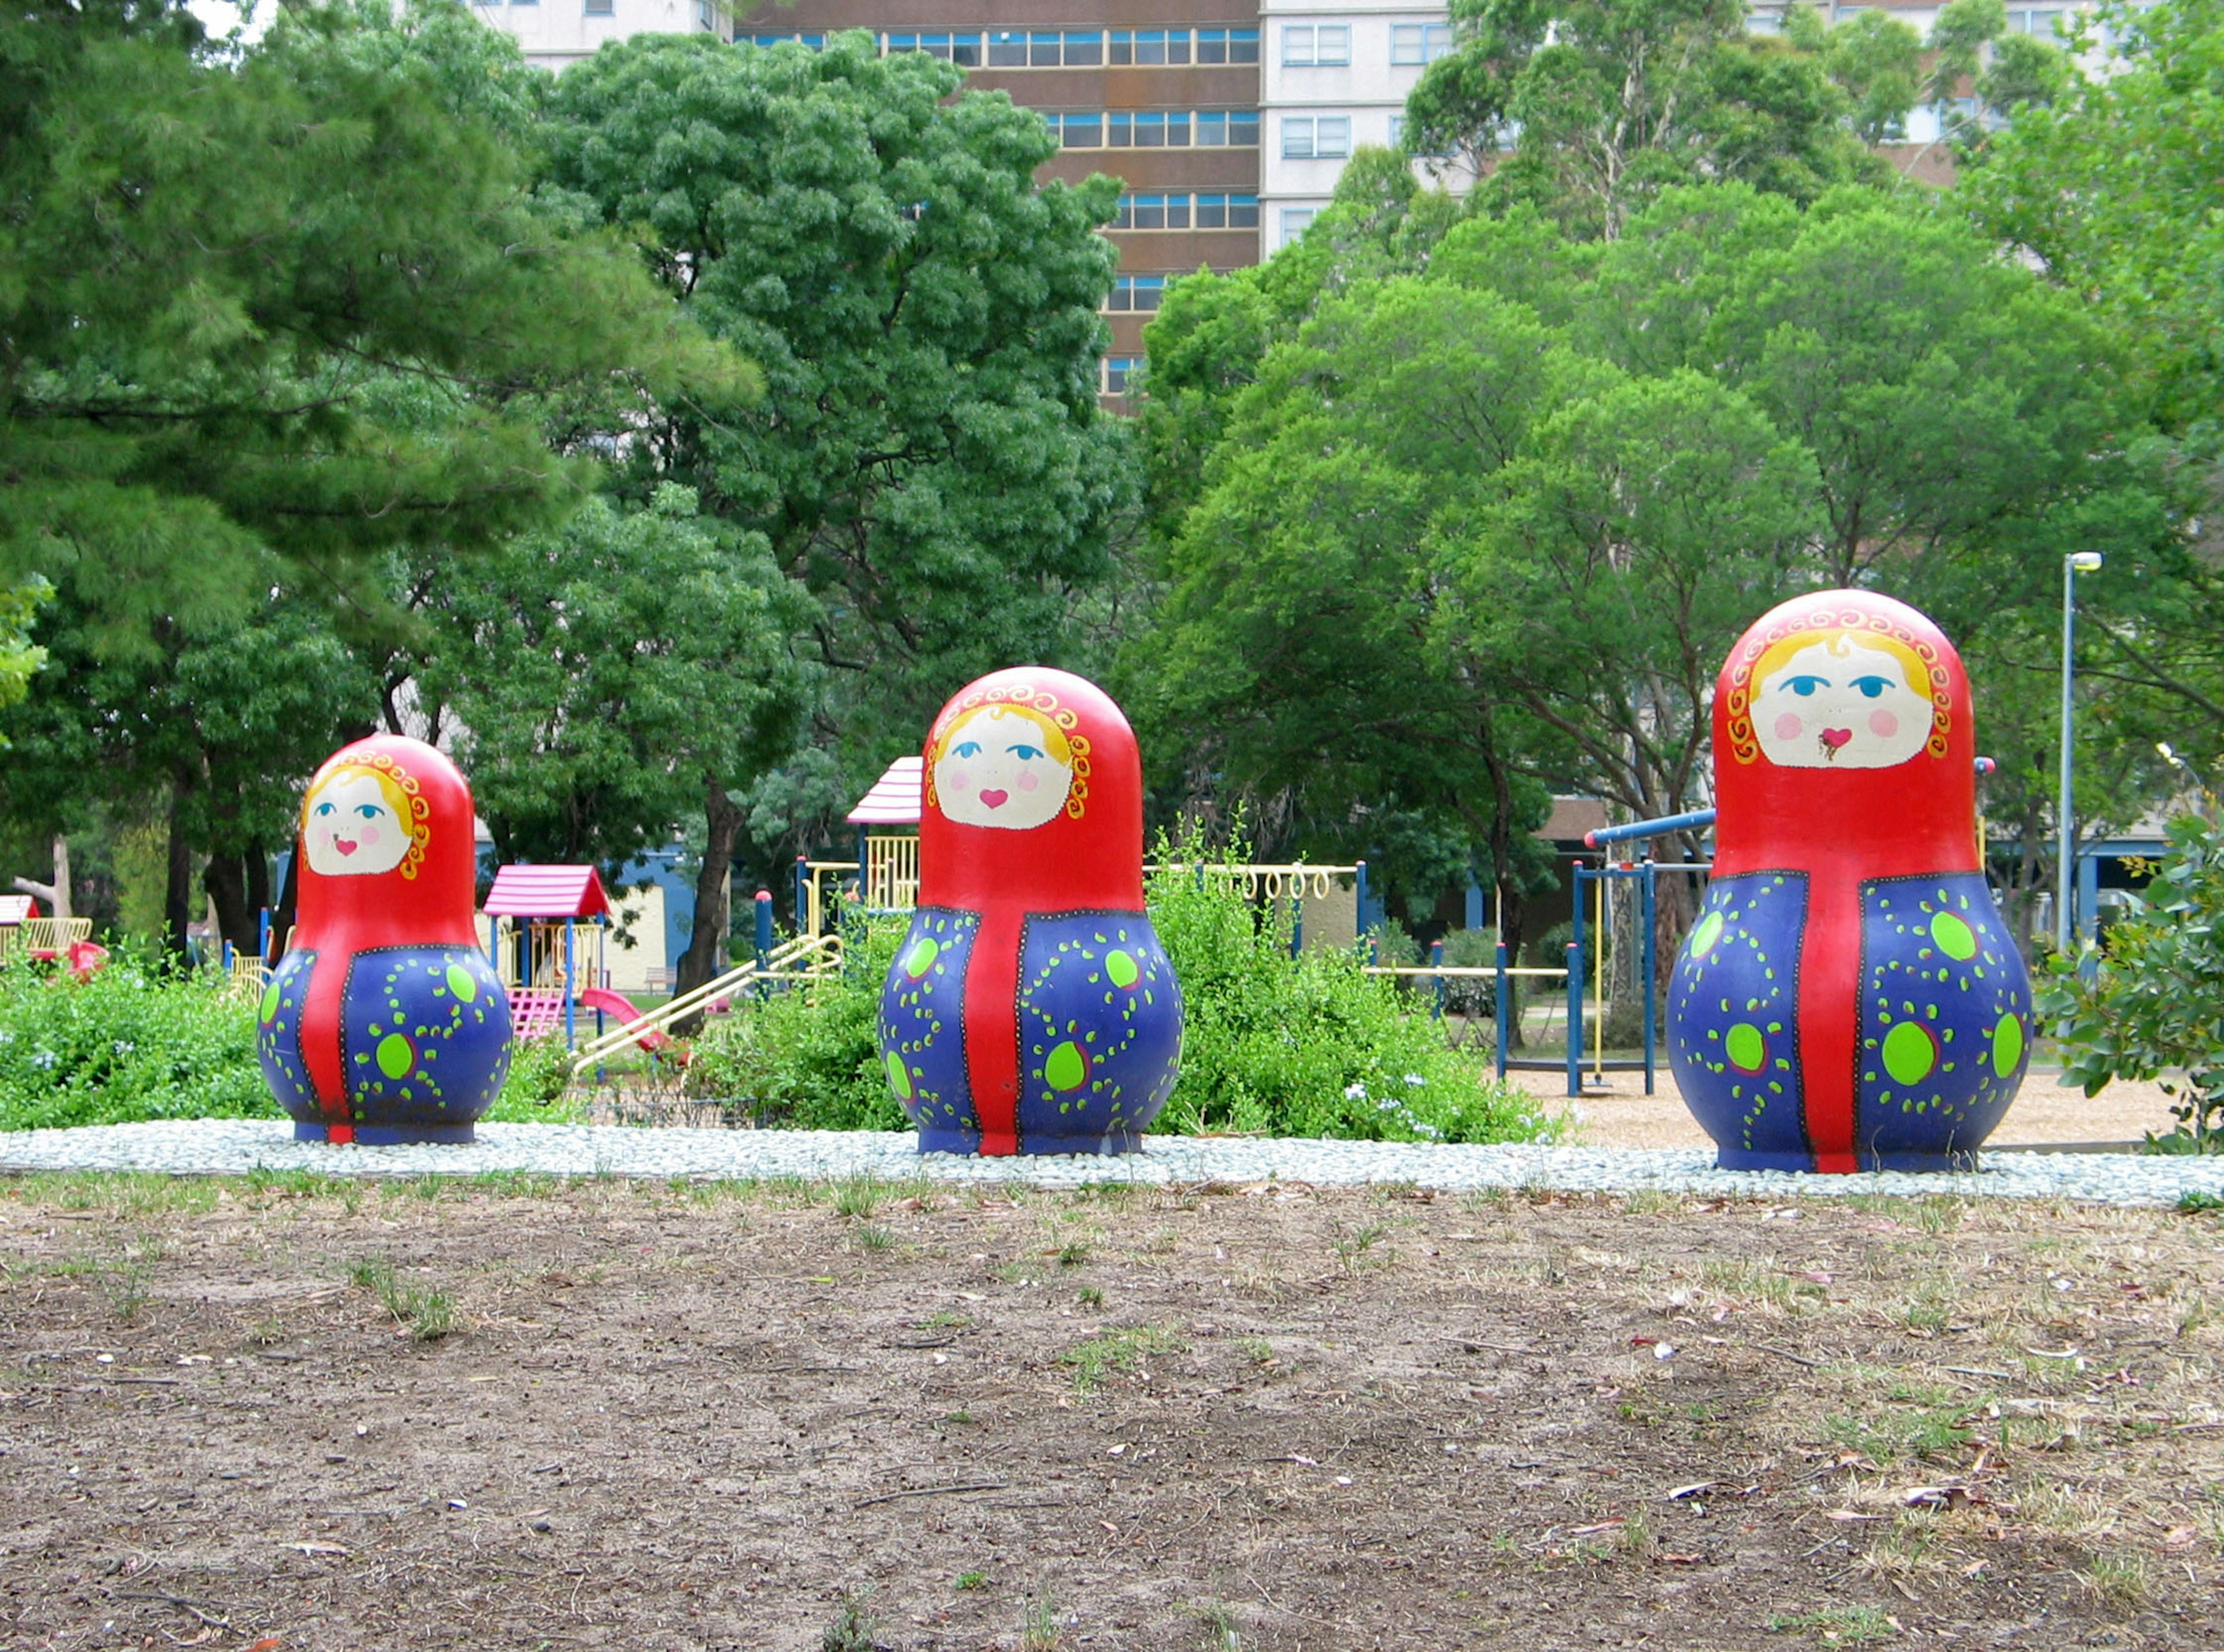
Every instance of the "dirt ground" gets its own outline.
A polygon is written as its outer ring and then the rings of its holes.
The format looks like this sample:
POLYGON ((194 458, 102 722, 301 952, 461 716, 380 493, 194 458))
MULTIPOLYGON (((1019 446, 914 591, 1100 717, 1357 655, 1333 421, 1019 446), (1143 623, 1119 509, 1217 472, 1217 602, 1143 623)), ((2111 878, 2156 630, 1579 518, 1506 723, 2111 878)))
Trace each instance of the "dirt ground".
POLYGON ((1950 1641, 1989 1647, 2224 1645, 2224 1223, 2217 1216, 1870 1199, 1788 1205, 1235 1187, 1022 1196, 883 1183, 692 1187, 511 1178, 380 1186, 278 1176, 231 1181, 60 1178, 0 1182, 0 1648, 963 1649, 1747 1648, 1950 1641))
MULTIPOLYGON (((2120 1147, 2139 1142, 2147 1133, 2166 1134, 2174 1127, 2170 1101, 2158 1084, 2118 1081, 2088 1099, 2081 1088, 2063 1086, 2055 1070, 2033 1069, 1987 1146, 1992 1148, 2094 1146, 2120 1147)), ((1645 1096, 1641 1072, 1608 1071, 1597 1086, 1586 1069, 1586 1094, 1575 1104, 1579 1140, 1585 1145, 1619 1148, 1710 1147, 1711 1143, 1684 1104, 1665 1060, 1657 1069, 1655 1094, 1645 1096)), ((1514 1082, 1559 1107, 1568 1104, 1564 1073, 1527 1071, 1509 1075, 1514 1082)))

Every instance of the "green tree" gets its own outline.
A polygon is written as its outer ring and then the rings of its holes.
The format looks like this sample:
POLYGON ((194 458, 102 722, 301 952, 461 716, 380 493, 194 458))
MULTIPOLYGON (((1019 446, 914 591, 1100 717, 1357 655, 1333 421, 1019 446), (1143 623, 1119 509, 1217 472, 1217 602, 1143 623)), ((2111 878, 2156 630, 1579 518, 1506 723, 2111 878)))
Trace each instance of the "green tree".
MULTIPOLYGON (((1463 154, 1488 174, 1480 196, 1493 209, 1523 201, 1582 235, 1617 239, 1627 219, 1662 189, 1679 182, 1737 179, 1804 201, 1844 180, 1883 179, 1886 172, 1847 127, 1853 100, 1832 79, 1823 54, 1789 38, 1747 38, 1743 4, 1729 0, 1453 0, 1458 49, 1429 67, 1407 99, 1407 141, 1417 150, 1463 154)), ((1851 36, 1838 61, 1860 70, 1863 119, 1881 130, 1891 125, 1890 90, 1899 84, 1881 66, 1874 41, 1856 47, 1851 36)))
MULTIPOLYGON (((695 398, 666 403, 630 446, 641 477, 665 473, 698 488, 705 511, 768 544, 775 565, 822 602, 807 640, 827 674, 813 709, 815 733, 856 787, 915 740, 927 716, 965 678, 993 665, 1058 656, 1076 596, 1107 573, 1113 527, 1133 497, 1125 436, 1096 412, 1095 393, 1114 252, 1093 230, 1112 215, 1114 181, 1036 185, 1034 173, 1056 150, 1043 122, 1000 94, 961 94, 962 72, 918 54, 880 57, 869 35, 835 35, 822 53, 650 35, 610 46, 565 74, 551 94, 551 177, 637 240, 649 267, 696 320, 762 365, 767 393, 753 406, 695 398)), ((759 830, 793 826, 768 817, 817 791, 781 783, 758 793, 759 830)))
POLYGON ((578 484, 506 398, 620 370, 672 389, 734 380, 728 357, 686 331, 621 246, 535 208, 516 157, 488 121, 459 111, 423 55, 360 52, 361 25, 339 13, 289 9, 262 45, 232 59, 205 49, 190 14, 156 0, 19 3, 0 14, 0 189, 13 204, 0 237, 0 575, 77 583, 102 650, 144 646, 158 622, 196 624, 251 611, 268 572, 325 587, 362 584, 376 553, 414 541, 468 550, 551 518, 578 484), (380 416, 382 388, 398 377, 445 388, 456 406, 437 427, 397 426, 380 416))
POLYGON ((502 859, 599 864, 612 871, 640 852, 671 843, 683 818, 712 802, 685 984, 700 984, 723 965, 727 871, 742 820, 732 795, 787 750, 804 706, 808 679, 793 656, 790 640, 814 617, 810 603, 774 570, 762 540, 700 517, 692 491, 667 483, 642 510, 592 500, 559 529, 521 537, 480 560, 469 580, 451 579, 439 563, 414 569, 410 592, 423 623, 409 651, 389 662, 389 718, 419 723, 425 733, 449 735, 502 859), (403 672, 408 672, 408 712, 401 711, 403 672))

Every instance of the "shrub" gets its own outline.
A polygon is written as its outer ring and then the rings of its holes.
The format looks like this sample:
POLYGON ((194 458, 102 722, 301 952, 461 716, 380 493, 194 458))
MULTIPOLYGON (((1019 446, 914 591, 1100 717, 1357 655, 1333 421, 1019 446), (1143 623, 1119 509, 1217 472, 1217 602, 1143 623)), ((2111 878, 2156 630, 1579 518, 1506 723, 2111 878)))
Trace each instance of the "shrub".
POLYGON ((2053 1021, 2063 1061, 2063 1077, 2094 1094, 2113 1079, 2158 1079, 2179 1123, 2168 1136, 2147 1137, 2152 1149, 2181 1152, 2224 1152, 2224 825, 2187 815, 2169 823, 2169 849, 2143 898, 2134 898, 2130 915, 2110 927, 2100 953, 2052 959, 2036 1002, 2039 1014, 2053 1021))
POLYGON ((490 1123, 575 1123, 584 1117, 584 1104, 578 1098, 565 1099, 572 1079, 572 1057, 561 1037, 545 1037, 516 1042, 502 1090, 484 1117, 490 1123))
POLYGON ((268 1090, 256 1055, 256 1007, 252 1000, 224 995, 223 978, 213 973, 171 973, 120 953, 82 984, 50 967, 18 962, 0 972, 0 1130, 20 1130, 179 1118, 281 1117, 268 1090))
POLYGON ((744 997, 726 1016, 712 1018, 693 1044, 685 1088, 689 1096, 724 1100, 759 1127, 841 1130, 902 1130, 910 1124, 891 1093, 877 1044, 881 987, 907 925, 902 917, 868 919, 853 915, 845 925, 845 960, 841 973, 780 991, 763 1000, 744 997))
POLYGON ((1237 873, 1204 862, 1194 840, 1162 847, 1149 891, 1153 920, 1182 986, 1187 1013, 1182 1073, 1159 1128, 1192 1133, 1221 1130, 1341 1138, 1480 1142, 1539 1139, 1549 1129, 1533 1098, 1494 1079, 1476 1055, 1449 1048, 1427 1014, 1409 1010, 1385 978, 1366 976, 1358 953, 1318 947, 1291 959, 1287 917, 1254 908, 1237 873))

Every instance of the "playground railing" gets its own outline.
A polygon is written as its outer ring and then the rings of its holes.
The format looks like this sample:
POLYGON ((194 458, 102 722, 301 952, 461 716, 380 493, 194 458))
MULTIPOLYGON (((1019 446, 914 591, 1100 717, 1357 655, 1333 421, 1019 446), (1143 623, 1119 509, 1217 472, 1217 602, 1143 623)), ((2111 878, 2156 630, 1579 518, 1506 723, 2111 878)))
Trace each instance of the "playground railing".
POLYGON ((572 1070, 575 1077, 648 1033, 667 1031, 673 1023, 751 985, 781 979, 806 978, 826 973, 840 963, 841 937, 831 934, 799 936, 721 976, 581 1045, 573 1057, 572 1070))

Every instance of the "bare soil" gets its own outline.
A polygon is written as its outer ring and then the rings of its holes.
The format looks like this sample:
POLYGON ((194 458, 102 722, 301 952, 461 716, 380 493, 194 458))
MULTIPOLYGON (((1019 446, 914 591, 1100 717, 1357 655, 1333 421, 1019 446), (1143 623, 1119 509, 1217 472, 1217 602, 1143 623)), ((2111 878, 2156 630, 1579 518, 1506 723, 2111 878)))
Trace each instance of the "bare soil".
POLYGON ((2215 1217, 1953 1202, 1448 1198, 1270 1186, 1021 1197, 884 1185, 696 1187, 518 1180, 370 1186, 278 1177, 227 1182, 75 1178, 0 1183, 0 1647, 861 1649, 1749 1648, 1952 1640, 1990 1647, 2224 1645, 2223 1226, 2215 1217))

